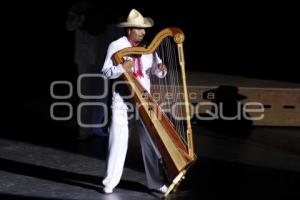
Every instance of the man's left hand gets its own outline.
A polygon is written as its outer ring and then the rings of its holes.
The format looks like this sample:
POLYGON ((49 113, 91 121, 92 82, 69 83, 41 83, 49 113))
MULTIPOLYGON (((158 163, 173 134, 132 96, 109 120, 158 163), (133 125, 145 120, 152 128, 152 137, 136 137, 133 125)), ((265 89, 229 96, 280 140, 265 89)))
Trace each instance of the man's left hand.
POLYGON ((158 63, 158 68, 160 72, 166 72, 167 70, 167 68, 165 64, 161 63, 159 65, 158 63))

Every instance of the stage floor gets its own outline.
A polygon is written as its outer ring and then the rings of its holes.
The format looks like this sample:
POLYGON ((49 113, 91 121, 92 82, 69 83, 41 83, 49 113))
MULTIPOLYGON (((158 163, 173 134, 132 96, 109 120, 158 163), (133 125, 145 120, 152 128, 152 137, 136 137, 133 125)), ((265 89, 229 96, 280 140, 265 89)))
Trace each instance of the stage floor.
MULTIPOLYGON (((101 181, 105 173, 105 162, 107 138, 96 136, 83 141, 75 140, 76 133, 71 128, 58 125, 54 126, 51 122, 40 121, 38 126, 29 130, 25 126, 16 128, 16 132, 12 130, 1 134, 0 145, 0 199, 44 199, 49 200, 58 199, 63 200, 80 199, 85 200, 102 199, 117 200, 122 199, 141 200, 160 199, 162 195, 149 191, 146 186, 139 146, 136 135, 132 135, 125 167, 121 182, 112 194, 106 195, 101 192, 101 181)), ((238 138, 211 131, 207 127, 193 126, 196 151, 198 158, 196 163, 187 174, 176 194, 171 194, 170 199, 203 199, 222 198, 241 199, 268 198, 276 199, 279 197, 284 199, 300 197, 299 187, 300 179, 300 158, 299 141, 294 141, 289 147, 283 138, 278 144, 274 139, 283 135, 295 135, 299 129, 292 129, 260 128, 252 130, 252 136, 245 138, 238 138)))

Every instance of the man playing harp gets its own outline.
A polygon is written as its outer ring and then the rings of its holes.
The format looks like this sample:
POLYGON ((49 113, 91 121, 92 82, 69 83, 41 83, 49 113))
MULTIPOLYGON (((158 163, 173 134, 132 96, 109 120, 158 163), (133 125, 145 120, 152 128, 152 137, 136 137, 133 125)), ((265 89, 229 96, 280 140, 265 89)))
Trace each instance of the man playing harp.
MULTIPOLYGON (((132 9, 129 14, 126 22, 119 23, 118 26, 126 29, 126 35, 112 42, 108 48, 105 62, 101 72, 108 78, 117 81, 124 71, 130 71, 144 88, 148 92, 150 93, 150 76, 154 75, 159 78, 163 78, 167 75, 166 67, 156 53, 146 54, 148 55, 130 56, 124 57, 125 61, 121 64, 115 66, 112 59, 113 54, 122 49, 129 47, 135 47, 140 45, 145 35, 145 29, 153 26, 153 21, 151 18, 143 17, 137 10, 132 9)), ((121 85, 117 85, 112 92, 112 114, 109 132, 109 142, 106 175, 102 182, 104 186, 103 191, 105 193, 112 193, 114 189, 120 181, 124 165, 128 144, 129 131, 128 124, 128 117, 127 113, 128 109, 124 92, 126 89, 121 85)), ((155 146, 145 127, 141 120, 136 120, 137 124, 142 152, 148 188, 153 189, 165 193, 167 190, 167 180, 163 170, 161 154, 155 146)))

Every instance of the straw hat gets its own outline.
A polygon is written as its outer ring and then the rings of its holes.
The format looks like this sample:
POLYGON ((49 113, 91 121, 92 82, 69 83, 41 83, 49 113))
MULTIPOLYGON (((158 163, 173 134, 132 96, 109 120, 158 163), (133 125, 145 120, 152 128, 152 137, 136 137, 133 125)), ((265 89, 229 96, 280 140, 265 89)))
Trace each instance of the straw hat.
POLYGON ((140 12, 139 13, 136 9, 132 9, 129 14, 127 18, 127 21, 119 23, 117 26, 120 27, 128 27, 145 28, 152 27, 154 23, 154 22, 151 18, 147 17, 143 17, 140 12))

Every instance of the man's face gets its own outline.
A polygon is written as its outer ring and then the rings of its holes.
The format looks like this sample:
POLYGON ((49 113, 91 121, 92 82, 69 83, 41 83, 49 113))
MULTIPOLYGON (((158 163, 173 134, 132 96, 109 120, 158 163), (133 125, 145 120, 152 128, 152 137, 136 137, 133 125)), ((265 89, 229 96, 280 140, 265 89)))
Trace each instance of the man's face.
POLYGON ((130 28, 128 31, 128 35, 129 39, 133 41, 134 42, 141 42, 143 39, 145 35, 145 29, 141 28, 130 28))

